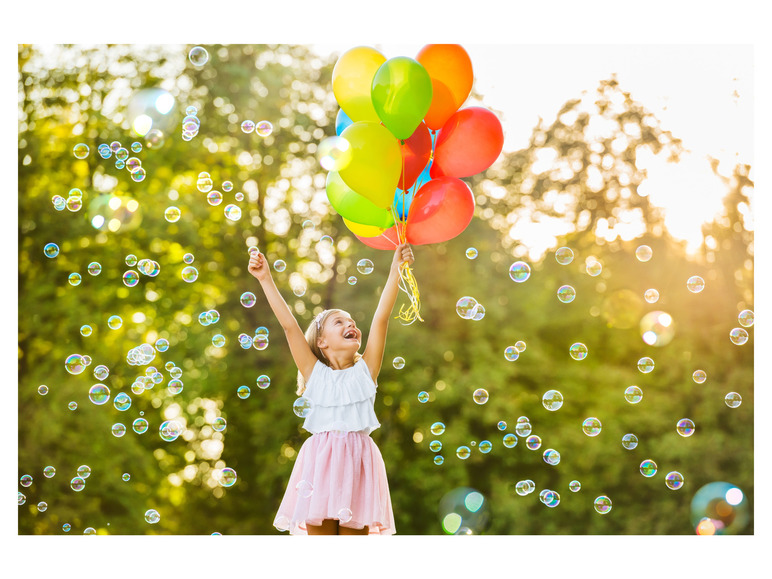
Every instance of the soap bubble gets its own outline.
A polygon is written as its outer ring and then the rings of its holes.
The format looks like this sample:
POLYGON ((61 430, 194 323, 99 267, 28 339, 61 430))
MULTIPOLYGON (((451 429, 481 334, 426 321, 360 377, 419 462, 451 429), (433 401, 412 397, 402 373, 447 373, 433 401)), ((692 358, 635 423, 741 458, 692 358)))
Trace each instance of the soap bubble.
POLYGON ((530 276, 531 271, 529 265, 521 261, 517 261, 512 264, 509 269, 509 274, 511 279, 516 282, 519 283, 525 282, 530 276))
POLYGON ((637 404, 642 398, 642 391, 637 385, 632 385, 625 389, 624 396, 626 401, 632 404, 637 404))
POLYGON ((248 134, 252 133, 255 129, 255 125, 254 121, 247 119, 248 120, 244 120, 241 124, 241 129, 243 133, 248 134))
POLYGON ((195 259, 194 255, 190 253, 186 253, 183 257, 183 262, 187 264, 191 264, 194 260, 195 259))
POLYGON ((622 445, 626 450, 631 450, 637 447, 638 443, 638 439, 636 435, 631 433, 626 433, 622 438, 622 445))
POLYGON ((471 319, 477 321, 481 320, 485 315, 485 309, 482 305, 478 303, 476 307, 475 306, 474 314, 471 319))
POLYGON ((76 476, 71 479, 70 485, 72 490, 78 492, 82 491, 85 487, 85 481, 81 476, 76 476))
POLYGON ((489 521, 488 502, 481 493, 471 487, 458 487, 445 494, 440 501, 439 508, 439 514, 443 532, 450 535, 472 535, 479 534, 486 529, 489 521))
POLYGON ((357 264, 357 269, 359 273, 364 275, 368 275, 373 272, 374 267, 373 262, 368 259, 360 259, 357 264))
POLYGON ((49 243, 44 246, 44 255, 49 258, 55 258, 59 253, 59 246, 54 243, 49 243))
POLYGON ((519 352, 516 346, 508 346, 505 350, 504 355, 506 360, 511 361, 516 361, 519 357, 519 352))
POLYGON ((642 373, 650 373, 654 368, 654 361, 649 357, 643 357, 638 360, 637 364, 638 370, 642 373))
POLYGON ((594 507, 596 511, 600 514, 607 514, 612 508, 612 501, 606 495, 602 495, 597 497, 594 501, 594 507))
POLYGON ((644 293, 644 298, 646 302, 651 303, 656 303, 659 298, 659 292, 653 288, 649 288, 644 293))
POLYGON ((144 418, 141 417, 134 420, 132 424, 132 429, 138 434, 142 434, 146 432, 149 426, 148 421, 144 418))
POLYGON ((56 468, 52 466, 48 466, 43 469, 43 475, 47 478, 52 478, 56 473, 56 468))
POLYGON ((357 280, 356 276, 349 276, 347 280, 348 284, 354 286, 352 285, 356 285, 357 281, 357 280))
POLYGON ((559 504, 560 500, 560 495, 555 491, 548 489, 543 489, 540 493, 539 497, 541 502, 542 502, 547 506, 553 508, 559 504))
POLYGON ((580 481, 576 480, 572 480, 569 484, 569 490, 572 492, 577 492, 581 490, 581 485, 580 481))
POLYGON ((507 429, 507 423, 504 421, 499 421, 497 424, 497 426, 498 430, 503 431, 507 429))
POLYGON ((245 292, 240 296, 240 301, 241 305, 245 307, 250 308, 254 306, 256 302, 256 297, 254 293, 250 292, 245 292))
POLYGON ((220 432, 224 431, 227 426, 227 422, 225 418, 221 417, 216 417, 212 422, 212 427, 215 431, 220 432))
POLYGON ((130 397, 124 393, 120 393, 115 396, 114 401, 114 406, 117 410, 122 411, 128 410, 130 407, 132 402, 130 397))
POLYGON ((582 429, 584 433, 588 436, 592 437, 596 436, 601 432, 602 426, 600 420, 594 417, 588 417, 583 421, 582 425, 582 429))
POLYGON ((57 194, 52 197, 52 203, 56 211, 63 211, 66 206, 66 200, 62 196, 57 194))
POLYGON ((691 276, 687 281, 687 288, 690 292, 694 293, 698 293, 704 290, 705 284, 704 280, 699 276, 691 276))
POLYGON ((445 431, 445 427, 444 423, 440 422, 436 422, 431 425, 430 429, 432 433, 436 436, 438 436, 444 433, 445 431))
POLYGON ((526 342, 525 342, 521 340, 515 343, 515 347, 518 352, 521 353, 526 350, 526 342))
POLYGON ((62 526, 62 530, 65 532, 69 532, 71 529, 71 524, 67 523, 64 523, 62 526))
POLYGON ((198 277, 198 271, 195 267, 191 266, 187 266, 182 269, 181 275, 183 280, 188 283, 192 283, 196 281, 198 277))
POLYGON ((543 454, 543 459, 546 463, 554 466, 555 465, 559 464, 560 460, 560 454, 557 450, 553 449, 546 449, 543 454))
POLYGON ((68 403, 68 409, 70 409, 72 411, 76 410, 78 406, 77 403, 78 402, 72 401, 68 403))
POLYGON ((647 459, 642 461, 639 468, 642 475, 646 477, 651 477, 655 475, 657 471, 657 466, 655 462, 651 459, 647 459))
POLYGON ((29 487, 32 483, 34 478, 30 475, 26 474, 20 477, 20 484, 24 487, 29 487))
POLYGON ((65 368, 68 373, 75 375, 82 373, 86 366, 86 365, 82 356, 78 354, 72 354, 66 358, 65 363, 65 368))
POLYGON ((308 398, 302 397, 297 398, 293 404, 293 411, 298 417, 303 418, 307 417, 311 413, 312 409, 312 403, 308 398))
POLYGON ((570 303, 575 300, 576 294, 575 289, 569 285, 562 285, 557 291, 557 296, 559 300, 563 303, 570 303))
POLYGON ((667 474, 665 480, 666 486, 672 490, 678 490, 683 487, 684 482, 684 478, 681 473, 676 471, 672 471, 667 474))
POLYGON ((157 524, 160 520, 160 514, 154 509, 150 509, 145 512, 144 517, 146 522, 150 524, 157 524))
POLYGON ((144 180, 146 176, 146 172, 144 168, 140 167, 132 172, 131 173, 131 177, 133 181, 138 182, 140 182, 144 180))
POLYGON ((352 149, 349 141, 340 136, 332 136, 324 139, 320 142, 317 148, 317 157, 321 166, 328 171, 340 171, 348 166, 352 157, 352 149))
POLYGON ((748 327, 753 326, 754 322, 754 311, 746 309, 739 313, 738 317, 738 321, 740 325, 744 327, 748 327))
POLYGON ((421 391, 420 393, 419 391, 417 398, 420 403, 424 403, 428 402, 429 398, 429 394, 425 391, 421 391))
POLYGON ((165 209, 164 216, 165 220, 170 223, 174 223, 178 221, 181 216, 181 212, 179 208, 175 206, 170 206, 165 209))
POLYGON ((527 481, 521 480, 516 483, 515 487, 515 491, 518 495, 522 496, 526 496, 530 491, 530 486, 527 481))
POLYGON ((635 252, 636 258, 641 262, 648 262, 651 258, 653 253, 651 248, 646 245, 640 245, 635 252))
POLYGON ((694 432, 695 428, 694 422, 687 418, 681 418, 677 423, 677 433, 683 437, 687 437, 691 436, 694 432))
POLYGON ((270 136, 273 130, 273 126, 270 122, 266 120, 262 120, 256 124, 255 131, 259 136, 264 137, 270 136))
POLYGON ((107 324, 110 329, 115 330, 119 329, 122 325, 122 318, 117 315, 113 315, 108 318, 107 324))
POLYGON ((705 485, 696 492, 692 499, 690 507, 690 520, 698 535, 715 535, 736 534, 742 531, 749 522, 751 508, 745 494, 736 486, 730 483, 722 481, 715 481, 705 485))
POLYGON ((225 337, 221 334, 217 334, 213 336, 212 341, 213 346, 219 348, 223 347, 225 345, 226 341, 225 337))
POLYGON ((172 420, 167 420, 162 423, 159 428, 159 435, 161 439, 167 442, 171 442, 177 439, 182 434, 184 427, 179 422, 172 420))
POLYGON ((88 397, 91 402, 96 405, 102 405, 106 403, 109 399, 110 395, 110 390, 105 384, 97 383, 92 386, 89 390, 88 397))
POLYGON ((273 266, 275 271, 279 272, 283 272, 286 268, 286 264, 283 260, 279 259, 274 262, 273 266))
POLYGON ((478 448, 481 453, 485 454, 489 453, 492 449, 492 443, 487 440, 483 440, 479 443, 478 448))
POLYGON ((100 274, 102 270, 102 267, 100 263, 96 262, 90 262, 87 268, 88 273, 93 276, 96 276, 100 274))
POLYGON ((208 172, 200 172, 198 176, 196 185, 198 190, 203 193, 207 193, 211 191, 213 186, 213 180, 208 172))
POLYGON ((465 255, 468 259, 473 260, 478 256, 478 251, 475 247, 470 247, 465 250, 465 255))
POLYGON ((518 436, 522 438, 527 436, 531 434, 532 427, 529 421, 526 417, 520 417, 517 422, 515 427, 515 431, 518 436))
POLYGON ((249 387, 245 385, 242 385, 237 388, 237 396, 241 399, 245 399, 249 397, 251 393, 251 391, 249 387))
POLYGON ((164 338, 159 338, 155 343, 155 347, 157 351, 162 352, 164 352, 168 350, 169 345, 169 341, 164 338))
POLYGON ((640 322, 640 329, 643 340, 646 344, 659 347, 664 346, 670 343, 674 337, 675 331, 673 320, 670 314, 660 311, 653 311, 644 315, 640 322))
POLYGON ((698 369, 699 370, 695 370, 692 376, 694 382, 700 384, 701 384, 705 382, 707 377, 706 373, 704 370, 698 369))
POLYGON ((432 452, 438 452, 442 449, 442 445, 441 441, 437 440, 434 440, 430 442, 429 447, 432 452))
POLYGON ((71 212, 75 212, 79 211, 82 207, 83 201, 82 203, 82 198, 78 197, 68 197, 65 203, 66 208, 71 212))
POLYGON ((730 408, 736 408, 740 406, 742 402, 742 398, 740 394, 736 392, 730 392, 726 394, 724 400, 726 405, 730 408))
POLYGON ((488 392, 484 389, 480 388, 475 390, 473 394, 473 398, 474 402, 480 405, 487 403, 489 396, 488 392))
POLYGON ((477 300, 475 298, 468 296, 460 298, 457 302, 456 307, 456 311, 461 318, 466 319, 472 319, 476 312, 476 308, 478 304, 477 300))
POLYGON ((538 450, 541 446, 542 442, 541 438, 537 435, 531 435, 526 438, 526 447, 530 450, 538 450))
POLYGON ((463 446, 459 446, 456 450, 456 454, 458 458, 464 460, 468 459, 471 454, 471 450, 468 446, 462 445, 463 446))
POLYGON ((184 383, 177 379, 173 379, 168 382, 167 388, 170 394, 175 395, 180 393, 184 388, 184 383))
POLYGON ((512 433, 508 433, 503 436, 502 441, 505 447, 512 448, 517 445, 518 440, 516 436, 512 433))
POLYGON ((401 369, 405 366, 405 362, 404 358, 400 357, 395 357, 392 363, 394 368, 397 369, 401 369))
POLYGON ((195 66, 200 67, 205 65, 208 61, 209 55, 206 49, 200 46, 195 46, 189 51, 188 56, 190 62, 195 66))
POLYGON ((91 468, 87 465, 81 465, 76 471, 78 476, 84 479, 88 478, 90 476, 91 472, 91 468))
POLYGON ((270 386, 271 380, 269 376, 263 374, 259 376, 256 380, 256 385, 261 389, 266 389, 270 386))
POLYGON ((556 411, 562 406, 563 402, 563 396, 559 391, 555 390, 549 390, 545 392, 542 398, 542 403, 545 408, 550 411, 556 411))
POLYGON ((232 221, 236 221, 240 220, 242 212, 241 213, 241 208, 234 204, 228 204, 224 209, 224 214, 226 218, 232 221))
POLYGON ((49 390, 47 385, 40 385, 37 390, 40 395, 45 395, 47 394, 49 390))
POLYGON ((124 284, 128 287, 135 287, 139 281, 139 277, 138 273, 133 270, 128 270, 123 274, 122 279, 124 284))
POLYGON ((74 156, 79 159, 85 159, 89 154, 90 151, 89 146, 83 143, 79 143, 74 146, 73 151, 74 156))
POLYGON ((575 343, 571 345, 569 352, 571 357, 575 360, 580 361, 586 358, 588 350, 585 344, 581 343, 575 343))
POLYGON ((749 335, 747 331, 742 328, 733 328, 730 332, 730 341, 736 345, 741 345, 745 344, 748 340, 749 335))
POLYGON ((162 147, 165 142, 165 135, 163 131, 156 128, 152 128, 145 136, 145 142, 149 150, 150 149, 157 149, 162 147))
POLYGON ((567 247, 562 247, 555 251, 555 258, 558 263, 562 265, 568 265, 573 261, 574 257, 573 251, 567 247))
POLYGON ((71 273, 68 278, 69 283, 74 286, 80 285, 81 281, 81 275, 78 273, 71 273))
POLYGON ((591 256, 586 259, 585 266, 587 274, 594 277, 598 276, 602 271, 602 266, 601 262, 591 256))
POLYGON ((126 432, 126 426, 121 423, 114 423, 111 429, 112 434, 117 438, 124 436, 126 432))

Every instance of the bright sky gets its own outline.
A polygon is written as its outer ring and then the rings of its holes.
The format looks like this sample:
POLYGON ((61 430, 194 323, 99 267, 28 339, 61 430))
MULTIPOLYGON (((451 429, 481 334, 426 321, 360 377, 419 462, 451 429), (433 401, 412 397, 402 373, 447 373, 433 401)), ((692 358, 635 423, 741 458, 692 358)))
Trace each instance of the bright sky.
MULTIPOLYGON (((677 165, 655 160, 650 169, 646 188, 652 202, 666 209, 666 225, 674 236, 688 241, 691 249, 697 249, 701 240, 700 226, 721 209, 721 199, 727 190, 708 165, 707 155, 722 160, 721 172, 730 172, 736 162, 753 163, 753 50, 751 46, 687 45, 559 45, 475 44, 461 42, 471 57, 475 78, 475 90, 483 96, 478 104, 500 112, 505 135, 504 151, 513 151, 526 147, 540 116, 547 125, 555 120, 558 110, 567 100, 580 97, 584 90, 592 94, 600 82, 616 73, 620 86, 659 118, 664 128, 681 138, 688 152, 677 165)), ((370 44, 388 58, 399 56, 415 57, 424 44, 385 44, 370 44)), ((319 54, 341 54, 357 44, 314 44, 319 54)), ((530 242, 549 244, 551 236, 547 234, 542 240, 530 242)))

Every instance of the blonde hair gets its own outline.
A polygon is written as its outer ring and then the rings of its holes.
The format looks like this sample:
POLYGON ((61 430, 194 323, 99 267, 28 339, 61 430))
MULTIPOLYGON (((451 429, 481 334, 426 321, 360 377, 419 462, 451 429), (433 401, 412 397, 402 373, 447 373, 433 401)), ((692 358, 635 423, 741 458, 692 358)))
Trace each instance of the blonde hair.
MULTIPOLYGON (((305 332, 305 337, 308 344, 317 359, 327 366, 331 364, 318 345, 318 340, 321 336, 322 329, 327 318, 334 313, 343 312, 343 310, 337 309, 327 309, 315 316, 305 332)), ((298 371, 296 392, 298 396, 302 395, 307 387, 302 372, 298 371)), ((355 354, 355 362, 361 358, 361 354, 355 354)))

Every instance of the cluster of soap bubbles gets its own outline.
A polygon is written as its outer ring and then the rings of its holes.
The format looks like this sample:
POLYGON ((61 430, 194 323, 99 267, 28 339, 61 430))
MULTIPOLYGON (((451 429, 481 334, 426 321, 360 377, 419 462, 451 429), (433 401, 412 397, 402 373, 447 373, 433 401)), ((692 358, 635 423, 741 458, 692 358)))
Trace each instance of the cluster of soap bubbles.
POLYGON ((190 141, 198 134, 200 127, 200 121, 197 115, 198 109, 194 106, 188 106, 185 111, 186 115, 183 119, 181 127, 182 135, 182 139, 185 141, 190 141))
POLYGON ((115 168, 120 170, 125 168, 129 173, 133 181, 140 182, 144 180, 146 176, 146 171, 142 166, 141 159, 131 154, 139 154, 143 149, 143 145, 138 141, 131 142, 130 150, 125 148, 119 141, 113 141, 109 145, 105 143, 98 145, 97 150, 101 158, 106 160, 115 157, 115 168))
MULTIPOLYGON (((249 134, 254 132, 261 137, 266 137, 272 134, 273 128, 272 123, 266 120, 262 120, 256 123, 252 120, 246 119, 241 124, 242 133, 249 134)), ((340 161, 337 152, 349 143, 344 139, 338 137, 334 144, 330 143, 325 149, 331 155, 335 155, 335 161, 330 160, 332 157, 324 157, 328 164, 332 163, 332 166, 336 166, 335 163, 340 161)), ((349 153, 349 161, 350 159, 350 151, 349 153)))
POLYGON ((485 315, 485 309, 483 305, 479 303, 476 299, 470 296, 464 296, 457 301, 456 308, 456 313, 462 318, 477 321, 481 320, 485 315))
POLYGON ((76 212, 80 210, 83 204, 83 193, 81 189, 77 188, 71 188, 68 194, 67 198, 57 194, 52 197, 52 202, 53 206, 56 211, 63 211, 65 208, 71 212, 76 212))
MULTIPOLYGON (((223 202, 224 198, 222 192, 213 188, 214 183, 209 172, 201 171, 198 176, 196 186, 199 191, 207 194, 207 203, 212 206, 218 206, 223 202)), ((230 221, 236 221, 240 220, 242 213, 241 209, 237 204, 229 203, 224 207, 223 212, 226 218, 230 221)), ((229 194, 233 189, 233 184, 229 181, 224 181, 221 186, 222 190, 229 194)), ((244 199, 243 193, 237 192, 234 197, 238 202, 244 199)))
POLYGON ((507 346, 504 352, 504 356, 506 360, 511 362, 517 360, 522 352, 526 350, 526 344, 524 340, 519 340, 513 345, 507 346))
POLYGON ((156 349, 150 344, 144 343, 132 348, 127 352, 126 360, 129 365, 138 366, 142 366, 150 364, 155 359, 156 353, 156 349))

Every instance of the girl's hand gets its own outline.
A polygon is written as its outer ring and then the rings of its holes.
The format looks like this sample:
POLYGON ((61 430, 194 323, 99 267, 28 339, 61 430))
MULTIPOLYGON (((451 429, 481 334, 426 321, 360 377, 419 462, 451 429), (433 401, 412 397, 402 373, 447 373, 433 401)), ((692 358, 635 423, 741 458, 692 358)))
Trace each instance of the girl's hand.
POLYGON ((255 251, 250 256, 248 267, 249 273, 255 277, 259 281, 263 281, 270 278, 270 271, 265 257, 262 253, 255 251))
POLYGON ((406 244, 401 244, 396 248, 392 264, 392 268, 393 267, 399 268, 402 263, 406 263, 409 267, 414 261, 414 256, 411 248, 409 244, 405 243, 406 244))

